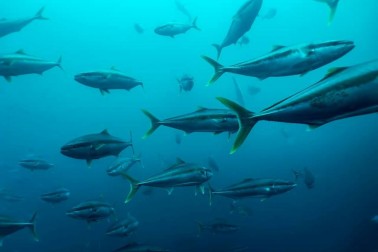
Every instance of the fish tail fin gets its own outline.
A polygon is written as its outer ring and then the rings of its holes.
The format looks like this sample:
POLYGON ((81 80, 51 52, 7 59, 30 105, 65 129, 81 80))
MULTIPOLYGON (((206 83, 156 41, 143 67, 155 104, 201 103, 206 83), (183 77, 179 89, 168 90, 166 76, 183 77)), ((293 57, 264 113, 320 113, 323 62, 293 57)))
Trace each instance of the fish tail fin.
POLYGON ((222 76, 225 71, 224 70, 224 66, 219 63, 216 61, 206 56, 203 56, 201 57, 211 65, 213 66, 215 74, 214 72, 214 74, 210 81, 209 80, 208 85, 212 84, 222 76))
POLYGON ((217 60, 219 60, 223 47, 221 45, 217 44, 216 45, 215 43, 211 45, 217 50, 217 60))
POLYGON ((195 17, 192 23, 192 27, 197 30, 200 31, 202 30, 197 26, 197 17, 195 17))
POLYGON ((236 139, 230 152, 230 154, 234 154, 237 150, 243 143, 254 126, 258 121, 258 119, 254 118, 254 113, 248 110, 234 102, 225 98, 219 97, 216 98, 227 107, 235 112, 238 118, 239 126, 239 128, 236 139))
POLYGON ((122 177, 130 182, 130 191, 128 195, 125 200, 125 204, 131 201, 132 199, 135 195, 139 188, 140 188, 139 181, 138 181, 127 174, 125 173, 121 173, 122 177))
POLYGON ((133 155, 135 155, 134 144, 133 143, 132 132, 130 129, 130 140, 129 140, 131 148, 132 148, 133 155))
POLYGON ((63 72, 64 70, 61 64, 62 60, 62 56, 60 56, 57 61, 56 64, 57 68, 58 66, 63 72))
POLYGON ((30 226, 28 226, 28 227, 32 233, 33 237, 35 241, 39 241, 39 238, 36 231, 36 220, 37 212, 35 212, 31 218, 29 222, 30 222, 30 226))
POLYGON ((144 110, 141 111, 150 119, 151 123, 151 128, 147 131, 143 137, 143 139, 145 139, 153 133, 160 125, 160 120, 149 112, 150 111, 144 110))
POLYGON ((339 1, 337 0, 333 2, 331 2, 327 0, 317 0, 315 1, 321 2, 327 4, 328 8, 329 6, 330 12, 328 21, 328 25, 332 25, 331 24, 334 18, 338 4, 339 1))
POLYGON ((45 8, 46 7, 43 7, 39 9, 37 13, 36 13, 34 17, 36 19, 43 20, 47 20, 49 19, 43 16, 43 12, 45 8))
POLYGON ((209 198, 209 204, 211 207, 212 203, 212 197, 214 190, 210 183, 208 183, 209 198))

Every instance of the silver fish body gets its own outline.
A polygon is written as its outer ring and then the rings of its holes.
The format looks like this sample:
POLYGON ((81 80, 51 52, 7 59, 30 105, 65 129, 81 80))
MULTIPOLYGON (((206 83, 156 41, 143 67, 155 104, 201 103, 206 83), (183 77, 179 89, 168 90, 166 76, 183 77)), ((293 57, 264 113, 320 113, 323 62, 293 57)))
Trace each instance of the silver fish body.
POLYGON ((109 204, 104 202, 94 201, 87 201, 89 202, 84 202, 74 207, 66 212, 66 215, 75 219, 78 219, 87 221, 88 223, 92 222, 96 222, 103 219, 110 217, 114 212, 114 208, 109 204))
POLYGON ((37 170, 47 170, 55 166, 54 165, 54 164, 48 162, 42 159, 36 158, 27 158, 29 159, 24 159, 19 161, 19 165, 32 171, 37 170))
POLYGON ((52 192, 42 194, 40 197, 41 197, 41 199, 49 203, 53 203, 54 204, 59 203, 68 199, 70 195, 70 191, 68 189, 64 188, 60 188, 52 192))
POLYGON ((130 235, 134 233, 137 229, 139 225, 139 223, 134 217, 129 214, 127 218, 122 220, 118 221, 111 226, 109 228, 106 233, 106 235, 110 236, 125 237, 130 235))

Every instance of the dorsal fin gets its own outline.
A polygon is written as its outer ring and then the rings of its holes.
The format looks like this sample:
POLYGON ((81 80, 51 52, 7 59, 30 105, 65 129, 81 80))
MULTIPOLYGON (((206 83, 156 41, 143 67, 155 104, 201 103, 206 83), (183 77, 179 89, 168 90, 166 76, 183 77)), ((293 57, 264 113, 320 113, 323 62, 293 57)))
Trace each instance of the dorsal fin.
POLYGON ((197 112, 199 112, 204 111, 209 109, 207 108, 202 106, 198 106, 198 107, 196 111, 197 112))
POLYGON ((99 133, 105 135, 110 135, 107 129, 104 129, 104 130, 99 133))
POLYGON ((328 70, 325 76, 319 81, 318 82, 318 83, 335 75, 349 68, 347 67, 336 67, 332 68, 328 69, 328 70))
POLYGON ((23 49, 20 49, 15 52, 16 54, 27 55, 24 51, 23 49))
POLYGON ((274 45, 271 51, 272 52, 279 50, 286 47, 287 46, 279 45, 274 45))
POLYGON ((177 157, 176 160, 176 165, 185 164, 186 162, 181 159, 182 158, 177 157))

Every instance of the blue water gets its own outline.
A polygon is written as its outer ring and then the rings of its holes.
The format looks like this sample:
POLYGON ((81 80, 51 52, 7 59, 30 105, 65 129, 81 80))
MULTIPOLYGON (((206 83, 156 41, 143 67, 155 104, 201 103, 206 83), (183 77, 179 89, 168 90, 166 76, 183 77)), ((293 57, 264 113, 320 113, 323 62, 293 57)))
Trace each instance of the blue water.
MULTIPOLYGON (((232 17, 244 1, 216 0, 181 0, 197 21, 201 31, 192 30, 173 39, 156 35, 153 28, 171 21, 187 22, 186 17, 177 10, 173 0, 147 1, 98 0, 86 1, 2 0, 0 4, 0 17, 30 17, 42 6, 46 7, 44 15, 50 17, 48 21, 35 21, 20 32, 0 38, 0 53, 10 53, 22 49, 30 54, 53 60, 63 57, 63 71, 57 68, 47 71, 43 76, 29 75, 14 77, 11 85, 0 79, 0 187, 23 196, 25 200, 14 203, 0 201, 0 213, 27 220, 37 210, 37 231, 41 240, 35 243, 27 229, 6 237, 1 251, 34 251, 42 252, 65 251, 111 251, 131 241, 160 246, 171 251, 230 251, 236 247, 247 247, 247 251, 271 252, 282 251, 297 252, 301 251, 368 252, 378 251, 378 225, 370 221, 378 212, 378 151, 377 115, 373 114, 334 122, 309 132, 304 125, 264 122, 259 122, 238 152, 232 156, 228 154, 235 136, 194 133, 184 137, 180 146, 175 143, 176 130, 162 126, 147 140, 140 139, 149 127, 149 120, 141 113, 140 108, 148 109, 161 119, 194 111, 198 106, 224 108, 214 97, 221 96, 236 99, 231 74, 225 74, 211 88, 205 85, 213 73, 212 69, 199 55, 215 56, 217 51, 210 45, 222 41, 229 27, 232 17), (164 169, 178 157, 187 161, 206 164, 209 155, 218 162, 220 169, 211 180, 213 187, 220 188, 249 177, 293 179, 292 169, 309 168, 315 176, 315 187, 309 191, 302 182, 292 191, 261 202, 257 199, 244 200, 239 203, 252 209, 251 216, 229 215, 230 199, 217 197, 211 207, 206 196, 194 196, 194 188, 178 188, 169 197, 164 189, 155 189, 150 197, 139 192, 129 204, 122 203, 129 190, 128 182, 118 177, 109 177, 105 171, 115 157, 109 157, 94 161, 91 169, 86 167, 85 161, 71 159, 60 154, 60 147, 71 139, 87 134, 99 132, 106 128, 113 135, 128 139, 131 129, 136 152, 142 154, 144 169, 137 165, 130 172, 135 178, 144 179, 164 169), (135 234, 126 239, 109 237, 104 234, 112 218, 88 226, 85 222, 69 218, 64 214, 68 209, 86 200, 105 200, 113 205, 119 218, 126 217, 129 212, 139 220, 140 226, 135 234), (130 91, 111 91, 110 95, 102 96, 98 90, 81 85, 74 81, 73 76, 80 72, 108 68, 112 66, 144 82, 145 90, 138 87, 130 91), (196 220, 207 222, 220 217, 241 226, 235 234, 214 235, 209 233, 198 234, 196 220), (32 172, 17 165, 18 161, 29 155, 38 155, 55 164, 50 170, 32 172), (70 200, 53 206, 39 199, 39 195, 59 187, 65 187, 71 190, 70 200), (195 77, 195 86, 191 92, 180 94, 176 78, 188 73, 195 77), (132 26, 137 22, 147 31, 139 35, 132 26)), ((327 26, 328 12, 326 5, 310 0, 265 0, 261 12, 276 8, 278 14, 268 21, 257 18, 248 34, 250 44, 242 46, 234 45, 223 49, 221 63, 230 64, 260 56, 269 51, 274 44, 288 45, 337 39, 352 39, 357 46, 354 50, 337 61, 303 76, 272 78, 262 81, 249 77, 235 76, 243 92, 247 108, 258 111, 319 80, 329 67, 352 65, 377 58, 377 13, 375 0, 349 1, 341 0, 333 24, 327 26), (247 95, 248 86, 258 86, 262 91, 254 96, 247 95)), ((131 149, 125 149, 123 156, 132 156, 131 149)))

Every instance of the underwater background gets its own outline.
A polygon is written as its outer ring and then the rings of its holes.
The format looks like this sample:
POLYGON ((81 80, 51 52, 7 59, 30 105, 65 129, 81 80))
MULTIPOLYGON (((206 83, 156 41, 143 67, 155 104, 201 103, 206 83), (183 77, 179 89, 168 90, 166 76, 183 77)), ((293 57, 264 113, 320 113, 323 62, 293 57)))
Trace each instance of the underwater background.
MULTIPOLYGON (((258 17, 247 35, 250 40, 245 46, 235 45, 224 48, 220 62, 230 64, 260 56, 270 51, 273 45, 292 45, 301 43, 348 39, 355 42, 356 48, 347 55, 328 65, 301 76, 271 78, 261 81, 255 78, 226 74, 211 86, 205 86, 214 70, 199 56, 206 55, 216 58, 216 51, 211 45, 222 40, 228 30, 232 17, 245 0, 180 0, 194 17, 198 17, 197 24, 201 31, 191 30, 174 38, 159 36, 153 32, 155 27, 171 21, 187 23, 187 18, 177 9, 174 0, 147 1, 101 0, 86 1, 60 0, 2 0, 0 4, 0 17, 28 17, 45 5, 44 15, 50 20, 35 21, 20 32, 0 38, 0 54, 10 53, 22 49, 26 52, 47 59, 55 60, 62 56, 62 70, 55 68, 41 75, 29 75, 13 77, 12 84, 0 79, 0 187, 23 197, 21 202, 0 201, 0 213, 27 220, 37 210, 36 226, 40 241, 35 243, 26 229, 6 237, 0 251, 14 252, 29 251, 43 252, 72 251, 111 251, 129 242, 152 244, 174 251, 238 251, 280 251, 352 251, 371 252, 378 251, 378 224, 371 221, 372 217, 378 214, 378 151, 377 115, 373 114, 336 121, 311 131, 304 125, 260 121, 237 154, 228 155, 235 135, 201 133, 185 134, 175 129, 161 127, 147 139, 141 139, 150 126, 150 122, 140 109, 147 109, 161 119, 192 112, 199 106, 214 108, 225 108, 214 98, 220 96, 236 100, 232 76, 237 80, 244 96, 245 107, 258 111, 320 80, 330 67, 351 65, 378 58, 376 0, 340 0, 334 21, 328 26, 328 10, 326 5, 310 0, 264 0, 260 14, 273 8, 278 12, 274 17, 265 19, 258 17), (144 179, 166 168, 179 157, 183 160, 206 165, 210 156, 218 163, 220 169, 211 180, 212 187, 220 188, 247 178, 278 178, 293 180, 292 170, 310 169, 315 177, 315 187, 309 190, 301 181, 293 191, 262 201, 253 198, 242 200, 240 204, 252 210, 249 216, 230 214, 231 199, 216 197, 210 207, 208 194, 194 196, 194 188, 178 188, 170 195, 163 189, 155 189, 148 195, 139 192, 129 204, 123 204, 130 187, 125 179, 106 175, 106 169, 116 157, 94 160, 92 167, 88 169, 85 161, 67 158, 60 153, 61 146, 73 138, 87 134, 100 132, 105 129, 115 136, 127 139, 132 131, 135 154, 141 154, 144 168, 137 165, 129 171, 135 178, 144 179), (115 238, 104 235, 113 218, 90 224, 67 217, 65 211, 86 200, 103 200, 113 205, 118 219, 131 214, 141 223, 135 234, 125 238, 115 238), (129 92, 120 90, 102 96, 99 91, 79 84, 72 78, 76 73, 98 69, 106 69, 113 66, 142 81, 145 88, 137 87, 129 92), (198 232, 197 221, 208 222, 219 217, 241 227, 239 231, 231 234, 212 234, 208 232, 198 232), (47 171, 30 171, 19 166, 18 162, 29 155, 38 155, 56 165, 47 171), (60 187, 68 188, 72 194, 67 201, 54 205, 42 201, 39 195, 60 187), (177 78, 187 73, 194 77, 195 84, 192 91, 180 93, 177 78), (136 33, 133 26, 136 22, 146 30, 143 34, 136 33), (253 96, 247 91, 252 87, 260 90, 253 96), (175 142, 178 133, 182 139, 180 145, 175 142)), ((132 150, 126 149, 121 156, 132 156, 132 150)))

